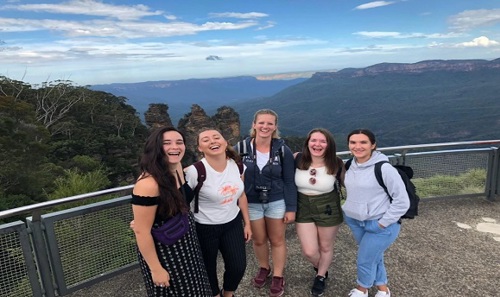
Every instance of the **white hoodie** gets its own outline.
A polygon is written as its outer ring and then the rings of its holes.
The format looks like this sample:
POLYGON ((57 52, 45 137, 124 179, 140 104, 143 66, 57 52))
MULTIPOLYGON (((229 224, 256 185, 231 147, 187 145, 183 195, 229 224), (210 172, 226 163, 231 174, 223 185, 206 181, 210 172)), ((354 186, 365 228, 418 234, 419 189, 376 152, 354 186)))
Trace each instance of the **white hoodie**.
POLYGON ((385 227, 397 222, 401 216, 405 214, 410 205, 409 198, 404 183, 396 169, 389 164, 383 164, 381 168, 383 181, 392 197, 392 203, 382 187, 378 183, 375 176, 374 167, 375 163, 382 161, 388 161, 388 157, 380 152, 374 151, 368 161, 362 164, 358 164, 355 157, 345 175, 345 183, 347 195, 346 201, 342 207, 344 212, 347 216, 360 221, 371 220, 376 220, 385 227))

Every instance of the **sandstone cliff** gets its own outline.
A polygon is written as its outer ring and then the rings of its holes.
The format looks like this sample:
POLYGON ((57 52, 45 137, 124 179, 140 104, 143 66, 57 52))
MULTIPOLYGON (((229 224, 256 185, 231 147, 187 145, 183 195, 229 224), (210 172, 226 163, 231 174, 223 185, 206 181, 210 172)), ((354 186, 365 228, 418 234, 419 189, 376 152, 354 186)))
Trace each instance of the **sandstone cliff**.
POLYGON ((343 69, 337 72, 319 72, 313 75, 313 79, 325 80, 339 78, 367 76, 372 76, 385 73, 420 73, 434 71, 471 71, 483 69, 500 69, 500 59, 496 59, 491 61, 483 60, 430 60, 413 63, 382 63, 363 68, 349 68, 343 69))

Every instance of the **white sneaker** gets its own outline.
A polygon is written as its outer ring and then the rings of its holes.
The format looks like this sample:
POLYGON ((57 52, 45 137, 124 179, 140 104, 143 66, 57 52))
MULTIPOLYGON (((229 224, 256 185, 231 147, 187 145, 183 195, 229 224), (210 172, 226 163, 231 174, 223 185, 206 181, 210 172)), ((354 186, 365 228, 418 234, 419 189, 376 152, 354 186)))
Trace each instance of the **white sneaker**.
POLYGON ((349 294, 348 296, 353 297, 368 297, 368 291, 365 293, 364 293, 361 291, 357 289, 352 289, 349 294))
POLYGON ((377 295, 376 293, 375 297, 389 297, 391 296, 390 291, 388 288, 387 292, 378 290, 377 295))

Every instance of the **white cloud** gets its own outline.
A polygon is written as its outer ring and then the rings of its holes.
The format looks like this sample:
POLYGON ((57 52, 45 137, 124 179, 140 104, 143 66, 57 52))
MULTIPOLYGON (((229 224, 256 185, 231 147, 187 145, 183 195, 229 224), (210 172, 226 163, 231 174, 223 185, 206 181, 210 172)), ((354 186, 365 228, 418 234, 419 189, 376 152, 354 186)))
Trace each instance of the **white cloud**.
POLYGON ((271 28, 275 26, 276 24, 276 22, 270 21, 268 21, 266 25, 261 26, 256 29, 259 30, 263 30, 271 28))
POLYGON ((123 20, 130 20, 139 19, 148 16, 154 16, 163 14, 163 12, 158 10, 156 11, 150 11, 149 7, 141 4, 132 6, 116 5, 111 5, 100 2, 102 1, 88 0, 74 0, 70 1, 57 4, 33 4, 11 5, 0 6, 0 10, 13 10, 37 12, 45 12, 59 14, 89 15, 96 16, 111 17, 123 20))
POLYGON ((201 24, 197 24, 185 22, 171 22, 167 23, 161 22, 147 22, 100 20, 94 20, 79 22, 75 21, 55 20, 36 20, 20 19, 0 18, 0 26, 3 32, 49 31, 66 36, 77 37, 107 37, 132 39, 148 37, 164 37, 188 35, 192 35, 204 31, 227 30, 234 30, 243 29, 259 25, 255 22, 247 21, 237 23, 223 22, 208 22, 201 24))
POLYGON ((401 34, 398 32, 390 32, 372 31, 359 31, 352 34, 357 35, 364 37, 371 38, 385 38, 389 37, 396 38, 400 36, 401 34))
POLYGON ((222 13, 210 13, 209 15, 210 17, 219 18, 229 18, 248 19, 253 19, 266 17, 269 15, 268 14, 256 12, 245 13, 229 12, 226 12, 222 13))
POLYGON ((496 46, 500 45, 500 43, 496 41, 492 40, 485 36, 481 36, 477 38, 475 38, 469 42, 464 42, 459 44, 459 46, 468 47, 489 47, 496 46))
POLYGON ((366 3, 358 6, 353 9, 358 10, 370 9, 385 6, 390 5, 396 3, 392 1, 374 1, 372 2, 366 3))
POLYGON ((437 39, 455 38, 459 37, 463 37, 463 34, 459 33, 452 33, 454 32, 444 34, 440 33, 436 33, 428 34, 415 32, 413 33, 409 33, 378 31, 360 31, 352 34, 361 36, 367 38, 372 38, 377 39, 384 38, 405 39, 414 38, 437 39))
POLYGON ((479 10, 472 10, 464 11, 460 13, 450 17, 448 21, 453 29, 460 31, 467 31, 478 27, 482 27, 491 26, 497 23, 500 23, 500 9, 493 9, 491 10, 481 9, 479 10))

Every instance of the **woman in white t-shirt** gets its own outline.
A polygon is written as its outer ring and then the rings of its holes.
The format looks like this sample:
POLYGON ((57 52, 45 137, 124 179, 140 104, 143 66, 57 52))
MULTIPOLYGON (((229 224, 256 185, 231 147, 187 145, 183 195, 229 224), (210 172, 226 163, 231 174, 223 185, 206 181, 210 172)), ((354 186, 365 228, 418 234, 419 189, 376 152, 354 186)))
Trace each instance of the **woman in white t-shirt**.
MULTIPOLYGON (((193 213, 196 223, 197 232, 205 263, 214 296, 223 296, 230 297, 237 288, 245 272, 246 266, 246 256, 245 241, 250 241, 252 234, 248 211, 248 203, 244 190, 244 186, 237 162, 241 162, 239 156, 227 142, 219 131, 213 129, 202 131, 198 136, 198 148, 204 157, 201 161, 205 167, 206 178, 198 194, 198 212, 193 213), (219 250, 223 258, 225 270, 223 278, 223 287, 220 291, 217 275, 217 257, 219 250)), ((185 169, 187 183, 193 190, 197 186, 198 170, 192 165, 185 169)))

